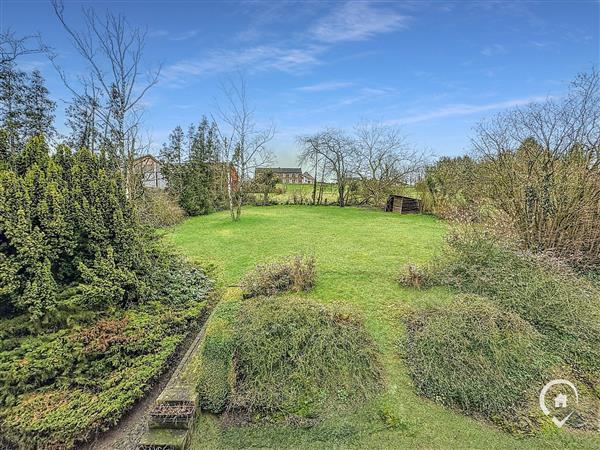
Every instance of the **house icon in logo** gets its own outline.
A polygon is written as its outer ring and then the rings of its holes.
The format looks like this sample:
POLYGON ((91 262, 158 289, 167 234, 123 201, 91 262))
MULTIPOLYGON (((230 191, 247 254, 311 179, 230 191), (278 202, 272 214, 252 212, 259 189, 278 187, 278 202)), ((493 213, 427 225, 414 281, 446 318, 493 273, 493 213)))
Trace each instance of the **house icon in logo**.
MULTIPOLYGON (((539 407, 546 416, 550 416, 551 413, 546 404, 545 399, 547 392, 552 386, 559 385, 564 385, 570 388, 574 394, 570 401, 572 408, 579 404, 579 394, 574 384, 568 380, 562 379, 555 379, 547 383, 540 392, 539 399, 539 407)), ((563 409, 567 407, 567 395, 564 393, 560 393, 553 398, 554 402, 554 407, 563 409)), ((564 425, 575 412, 575 410, 569 412, 566 416, 560 419, 555 416, 551 417, 553 423, 560 428, 564 425)))
POLYGON ((554 406, 557 408, 566 408, 567 406, 567 397, 565 394, 561 393, 554 398, 554 406))

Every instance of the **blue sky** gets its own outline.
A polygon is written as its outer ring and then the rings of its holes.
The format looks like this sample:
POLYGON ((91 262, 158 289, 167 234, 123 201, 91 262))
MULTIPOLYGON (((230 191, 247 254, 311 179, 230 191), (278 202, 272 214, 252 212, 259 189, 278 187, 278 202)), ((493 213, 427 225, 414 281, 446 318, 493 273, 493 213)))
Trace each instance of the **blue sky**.
MULTIPOLYGON (((66 1, 66 16, 71 23, 81 23, 81 5, 92 5, 100 12, 107 9, 124 14, 132 24, 147 27, 146 61, 148 67, 163 66, 160 83, 147 95, 144 122, 156 149, 176 124, 186 125, 214 112, 220 79, 237 70, 244 69, 259 122, 274 122, 278 133, 271 145, 280 165, 295 164, 296 136, 327 126, 348 128, 361 119, 378 120, 400 125, 412 143, 440 155, 456 155, 468 151, 472 126, 484 117, 504 109, 549 96, 561 96, 576 73, 599 65, 599 3, 595 1, 548 1, 538 2, 510 1, 317 2, 271 1, 138 1, 90 2, 66 1)), ((39 32, 47 44, 54 48, 64 69, 74 77, 83 66, 53 14, 49 1, 0 1, 0 26, 22 34, 39 32)), ((49 62, 39 55, 20 60, 25 69, 39 68, 46 78, 53 97, 58 101, 57 127, 64 130, 64 102, 69 96, 49 62)))

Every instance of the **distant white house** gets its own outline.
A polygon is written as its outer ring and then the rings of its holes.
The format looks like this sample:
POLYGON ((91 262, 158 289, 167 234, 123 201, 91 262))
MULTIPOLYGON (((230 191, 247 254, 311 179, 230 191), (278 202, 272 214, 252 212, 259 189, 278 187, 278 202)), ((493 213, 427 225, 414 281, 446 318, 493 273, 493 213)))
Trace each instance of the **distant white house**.
POLYGON ((143 187, 163 189, 167 187, 166 179, 165 178, 161 171, 161 162, 153 156, 149 154, 138 158, 134 162, 134 170, 141 175, 143 187))
POLYGON ((304 172, 303 175, 303 183, 308 184, 309 184, 313 183, 315 179, 314 178, 312 175, 307 172, 304 172))

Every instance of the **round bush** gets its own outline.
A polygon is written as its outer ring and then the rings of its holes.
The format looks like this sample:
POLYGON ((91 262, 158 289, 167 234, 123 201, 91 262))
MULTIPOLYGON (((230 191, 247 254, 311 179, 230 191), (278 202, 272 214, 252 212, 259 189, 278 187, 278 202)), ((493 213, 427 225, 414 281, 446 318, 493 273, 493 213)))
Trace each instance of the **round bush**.
POLYGON ((186 216, 185 212, 177 202, 178 201, 166 191, 154 189, 146 189, 143 196, 137 202, 137 210, 142 223, 156 227, 166 227, 175 225, 183 221, 186 216))
POLYGON ((505 428, 530 429, 535 416, 535 400, 537 386, 543 386, 548 370, 557 363, 541 349, 541 337, 530 324, 515 314, 502 311, 486 300, 476 297, 463 297, 458 299, 448 308, 414 312, 408 319, 408 343, 407 352, 408 366, 417 389, 421 394, 447 405, 457 407, 469 414, 484 417, 505 428))
MULTIPOLYGON (((218 413, 225 409, 258 415, 304 418, 317 418, 336 408, 354 404, 371 396, 382 386, 382 372, 375 345, 360 321, 317 303, 303 299, 262 297, 251 301, 239 302, 240 307, 234 323, 228 322, 227 331, 235 330, 235 335, 227 334, 227 339, 215 338, 223 335, 221 326, 214 328, 208 324, 199 364, 206 365, 207 375, 201 377, 199 385, 203 407, 218 413), (218 352, 213 344, 218 341, 218 352), (223 396, 223 385, 227 393, 223 396)), ((223 314, 213 315, 221 324, 223 314)))
POLYGON ((313 256, 294 255, 276 260, 269 263, 260 264, 246 274, 241 282, 241 286, 244 298, 248 298, 260 296, 269 296, 288 291, 299 292, 311 290, 314 286, 316 275, 316 262, 313 256))

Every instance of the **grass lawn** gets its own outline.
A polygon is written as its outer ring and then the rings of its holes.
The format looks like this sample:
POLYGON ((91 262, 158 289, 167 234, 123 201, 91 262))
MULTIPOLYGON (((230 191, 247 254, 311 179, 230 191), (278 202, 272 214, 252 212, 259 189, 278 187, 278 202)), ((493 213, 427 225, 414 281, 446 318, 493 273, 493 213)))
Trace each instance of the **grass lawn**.
MULTIPOLYGON (((352 208, 297 206, 245 207, 240 223, 230 222, 228 212, 192 218, 167 232, 166 238, 191 259, 203 264, 214 265, 216 275, 224 286, 235 286, 245 272, 258 262, 297 252, 313 253, 317 259, 318 278, 316 288, 306 296, 325 303, 342 302, 352 306, 364 319, 366 325, 379 347, 386 372, 387 389, 381 396, 354 411, 341 413, 312 428, 303 429, 280 425, 221 426, 219 417, 207 414, 200 415, 192 444, 192 449, 250 447, 357 448, 600 448, 600 438, 597 434, 571 433, 557 429, 550 429, 534 437, 521 438, 502 432, 487 424, 464 416, 416 395, 402 358, 404 331, 401 316, 407 308, 435 303, 447 303, 454 294, 441 288, 419 291, 399 287, 395 280, 401 266, 409 262, 425 262, 441 249, 445 225, 430 216, 393 214, 352 208)), ((531 386, 536 394, 542 386, 531 386)))

